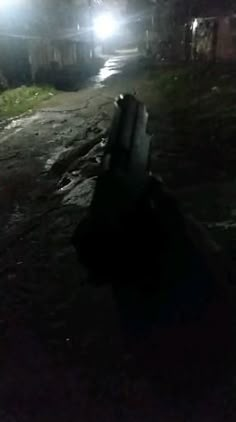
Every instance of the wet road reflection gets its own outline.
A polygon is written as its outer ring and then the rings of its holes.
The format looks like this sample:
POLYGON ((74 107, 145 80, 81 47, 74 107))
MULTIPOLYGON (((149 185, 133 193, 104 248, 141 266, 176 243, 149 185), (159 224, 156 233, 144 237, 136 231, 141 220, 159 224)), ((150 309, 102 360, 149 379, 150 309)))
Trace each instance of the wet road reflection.
MULTIPOLYGON (((107 58, 103 66, 96 75, 91 77, 83 86, 86 87, 98 89, 103 87, 106 80, 113 76, 121 73, 126 65, 130 62, 136 59, 138 54, 136 50, 119 51, 116 55, 111 57, 107 58)), ((5 141, 11 136, 12 132, 17 133, 27 126, 34 122, 36 120, 40 120, 41 116, 40 112, 37 112, 32 115, 27 114, 10 119, 0 121, 0 143, 5 141)))
POLYGON ((120 56, 116 57, 114 57, 109 59, 105 62, 104 66, 99 72, 99 73, 91 78, 90 81, 91 82, 95 84, 95 87, 102 87, 103 85, 102 83, 108 78, 116 74, 119 74, 122 70, 123 65, 124 67, 124 57, 120 56))
POLYGON ((135 50, 124 51, 118 52, 117 55, 113 56, 106 60, 104 65, 97 75, 90 78, 90 82, 93 83, 95 88, 103 87, 103 82, 110 77, 121 73, 125 65, 130 61, 137 57, 137 50, 133 49, 135 50))

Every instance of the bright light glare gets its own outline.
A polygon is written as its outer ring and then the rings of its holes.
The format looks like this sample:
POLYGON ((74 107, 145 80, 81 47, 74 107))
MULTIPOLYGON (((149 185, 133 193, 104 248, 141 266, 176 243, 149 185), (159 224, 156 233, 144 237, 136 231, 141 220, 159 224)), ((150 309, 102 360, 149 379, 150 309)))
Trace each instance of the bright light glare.
POLYGON ((9 2, 7 1, 9 0, 0 0, 0 8, 3 9, 7 7, 9 2))
POLYGON ((194 32, 195 32, 198 26, 198 20, 196 19, 194 19, 192 27, 193 31, 194 32))
POLYGON ((111 13, 106 13, 96 17, 94 20, 94 30, 97 37, 101 39, 105 39, 111 37, 116 32, 118 28, 118 24, 115 20, 111 13))
POLYGON ((17 6, 24 4, 25 0, 0 0, 0 10, 2 10, 3 12, 4 9, 7 10, 11 9, 17 6))

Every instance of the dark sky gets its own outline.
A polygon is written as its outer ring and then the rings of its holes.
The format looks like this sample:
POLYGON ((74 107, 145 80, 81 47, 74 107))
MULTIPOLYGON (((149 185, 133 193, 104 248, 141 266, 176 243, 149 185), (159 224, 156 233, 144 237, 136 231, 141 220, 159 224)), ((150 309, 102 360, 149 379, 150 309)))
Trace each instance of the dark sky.
POLYGON ((227 13, 234 10, 235 8, 235 4, 236 2, 233 0, 197 0, 199 1, 193 0, 193 2, 196 6, 195 5, 196 12, 201 14, 203 13, 207 13, 213 11, 224 13, 227 13))
MULTIPOLYGON (((183 10, 187 8, 187 10, 192 9, 195 14, 221 13, 226 14, 235 10, 236 12, 236 0, 177 0, 176 3, 171 1, 172 5, 173 4, 179 5, 180 9, 183 10)), ((145 8, 151 0, 127 0, 130 7, 135 10, 139 10, 145 8)), ((167 5, 169 0, 166 0, 167 5)), ((158 3, 158 0, 155 1, 158 3)), ((162 4, 164 3, 162 0, 162 4)))

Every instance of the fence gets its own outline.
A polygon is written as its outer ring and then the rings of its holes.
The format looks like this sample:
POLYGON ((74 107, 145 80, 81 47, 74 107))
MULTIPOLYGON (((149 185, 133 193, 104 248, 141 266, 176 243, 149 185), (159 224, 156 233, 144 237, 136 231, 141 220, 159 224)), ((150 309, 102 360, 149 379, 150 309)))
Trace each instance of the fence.
POLYGON ((0 71, 8 81, 9 86, 13 86, 33 82, 39 80, 43 82, 51 82, 53 74, 56 70, 61 70, 70 66, 82 66, 90 61, 90 52, 91 48, 90 43, 85 40, 72 39, 74 37, 63 39, 55 39, 55 40, 37 37, 25 37, 27 36, 0 34, 0 71))

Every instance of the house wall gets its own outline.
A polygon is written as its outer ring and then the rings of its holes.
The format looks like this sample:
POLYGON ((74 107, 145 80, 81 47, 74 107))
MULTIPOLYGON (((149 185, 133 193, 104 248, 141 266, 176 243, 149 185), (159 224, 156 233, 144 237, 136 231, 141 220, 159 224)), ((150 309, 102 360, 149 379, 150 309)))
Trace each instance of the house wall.
POLYGON ((208 61, 216 60, 223 61, 232 61, 236 60, 236 16, 219 16, 221 17, 209 18, 201 18, 195 19, 192 23, 191 56, 193 60, 198 60, 200 59, 208 61))
POLYGON ((90 47, 88 43, 84 42, 79 42, 71 40, 53 40, 34 38, 36 39, 4 37, 0 38, 0 69, 8 81, 10 86, 18 85, 24 83, 28 83, 32 81, 41 80, 44 82, 52 82, 53 72, 56 70, 62 69, 68 66, 82 66, 90 60, 90 47), (43 73, 43 78, 38 78, 39 73, 43 73))
POLYGON ((29 60, 31 68, 31 72, 33 81, 37 78, 37 74, 40 69, 49 69, 54 60, 61 65, 60 60, 60 55, 48 40, 31 40, 29 43, 29 48, 28 52, 29 56, 29 60))
POLYGON ((224 17, 220 19, 219 20, 218 40, 217 45, 217 54, 216 54, 218 59, 227 60, 236 60, 236 45, 235 41, 236 29, 234 28, 233 21, 236 19, 232 17, 224 17))
POLYGON ((213 19, 194 19, 192 26, 192 60, 202 60, 211 61, 216 58, 216 52, 218 35, 218 24, 217 20, 212 18, 213 19))
POLYGON ((1 72, 4 76, 8 82, 9 86, 24 84, 31 80, 31 72, 28 54, 28 40, 20 38, 0 37, 0 68, 1 72))

